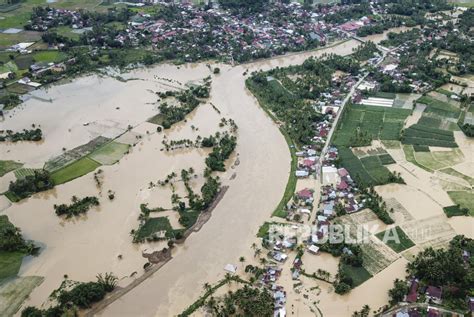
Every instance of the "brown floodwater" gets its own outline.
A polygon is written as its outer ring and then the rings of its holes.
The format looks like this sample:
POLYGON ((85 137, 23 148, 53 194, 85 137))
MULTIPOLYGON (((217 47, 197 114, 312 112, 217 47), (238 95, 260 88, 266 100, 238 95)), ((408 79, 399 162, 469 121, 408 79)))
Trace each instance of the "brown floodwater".
POLYGON ((1 128, 16 130, 22 129, 34 123, 42 128, 45 138, 41 144, 19 143, 0 146, 1 158, 23 161, 29 167, 41 166, 50 158, 62 153, 63 148, 69 149, 87 142, 99 135, 117 136, 129 125, 135 126, 132 132, 143 137, 120 162, 114 165, 101 167, 104 175, 100 208, 90 210, 86 216, 73 220, 63 220, 54 214, 53 204, 68 203, 72 196, 99 195, 92 173, 60 186, 49 192, 36 195, 3 211, 23 232, 27 238, 40 242, 44 247, 40 255, 25 262, 20 271, 21 276, 36 275, 44 276, 45 280, 31 295, 26 305, 42 305, 52 291, 59 286, 66 273, 72 280, 92 281, 97 273, 114 272, 121 280, 120 285, 126 285, 134 272, 141 274, 146 261, 141 255, 142 251, 157 248, 152 244, 135 245, 131 243, 130 231, 138 226, 139 204, 147 202, 153 207, 168 204, 169 193, 163 194, 164 189, 149 188, 149 183, 162 179, 172 172, 191 167, 196 171, 204 170, 205 152, 200 150, 180 150, 169 153, 161 151, 164 135, 169 140, 188 138, 194 140, 197 135, 205 136, 218 131, 219 117, 233 118, 239 127, 237 151, 240 163, 221 175, 222 183, 231 186, 201 231, 190 236, 183 246, 176 250, 171 261, 150 278, 107 308, 102 316, 167 316, 179 313, 200 295, 203 283, 216 281, 224 276, 223 267, 228 263, 235 263, 241 254, 247 254, 259 227, 271 214, 283 194, 290 168, 290 156, 286 142, 276 126, 246 89, 244 72, 300 64, 310 56, 320 56, 324 53, 349 54, 359 43, 352 40, 328 49, 289 55, 238 66, 219 65, 222 73, 213 77, 210 101, 220 109, 221 116, 209 105, 204 103, 183 123, 163 133, 152 133, 153 126, 143 122, 157 112, 156 96, 151 92, 168 89, 169 84, 178 87, 189 81, 197 81, 212 74, 205 64, 175 65, 163 64, 155 67, 139 69, 121 76, 140 79, 125 82, 94 76, 83 77, 66 84, 35 92, 38 96, 53 101, 47 102, 32 98, 1 122, 1 128), (114 201, 109 201, 105 194, 110 189, 116 193, 114 201), (197 127, 199 131, 192 131, 191 125, 197 127), (161 78, 173 79, 172 83, 161 78))

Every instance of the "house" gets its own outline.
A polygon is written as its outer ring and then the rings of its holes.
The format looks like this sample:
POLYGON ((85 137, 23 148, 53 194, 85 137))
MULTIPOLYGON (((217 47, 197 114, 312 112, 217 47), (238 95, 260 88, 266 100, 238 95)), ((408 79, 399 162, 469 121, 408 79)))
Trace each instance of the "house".
POLYGON ((338 173, 341 178, 344 177, 348 176, 349 174, 349 172, 344 168, 339 168, 338 171, 338 173))
POLYGON ((346 190, 348 188, 348 184, 344 181, 342 181, 337 185, 337 189, 342 190, 346 190))
POLYGON ((309 176, 309 172, 304 170, 297 170, 295 173, 296 177, 305 177, 309 176))
POLYGON ((306 188, 302 190, 301 190, 297 193, 297 197, 301 199, 308 200, 312 199, 313 197, 313 193, 310 189, 306 188))
POLYGON ((439 304, 441 303, 442 289, 438 287, 432 286, 428 286, 428 287, 425 293, 428 299, 435 303, 439 304))
POLYGON ((330 202, 323 205, 323 214, 326 216, 332 216, 334 213, 334 208, 335 204, 334 201, 330 201, 330 202))

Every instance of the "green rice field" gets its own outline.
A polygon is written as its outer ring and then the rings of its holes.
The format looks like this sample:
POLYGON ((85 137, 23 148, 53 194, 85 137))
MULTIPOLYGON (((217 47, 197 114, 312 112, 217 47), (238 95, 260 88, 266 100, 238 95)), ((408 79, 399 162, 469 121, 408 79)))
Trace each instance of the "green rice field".
POLYGON ((353 179, 363 186, 374 186, 388 183, 390 172, 384 165, 383 160, 385 164, 394 160, 388 154, 376 155, 359 158, 353 153, 351 149, 344 147, 339 147, 339 156, 341 165, 348 170, 353 179))
POLYGON ((405 109, 358 105, 349 105, 342 117, 339 125, 337 128, 333 142, 337 146, 351 146, 351 140, 354 136, 354 132, 358 127, 363 132, 367 132, 373 139, 390 140, 400 140, 400 133, 403 127, 405 119, 411 114, 411 110, 405 109))
POLYGON ((414 246, 415 245, 405 233, 399 226, 394 227, 394 231, 389 229, 389 230, 377 233, 375 236, 382 241, 383 241, 384 238, 387 231, 389 231, 387 234, 387 238, 386 245, 396 252, 399 253, 414 246), (389 238, 395 237, 395 231, 400 243, 396 243, 398 242, 389 238))
POLYGON ((117 162, 129 151, 130 145, 117 142, 113 141, 101 147, 90 154, 89 157, 95 161, 103 165, 111 165, 117 162))
POLYGON ((93 171, 101 165, 101 164, 87 157, 84 157, 52 173, 51 177, 55 184, 56 185, 62 184, 87 174, 93 171))

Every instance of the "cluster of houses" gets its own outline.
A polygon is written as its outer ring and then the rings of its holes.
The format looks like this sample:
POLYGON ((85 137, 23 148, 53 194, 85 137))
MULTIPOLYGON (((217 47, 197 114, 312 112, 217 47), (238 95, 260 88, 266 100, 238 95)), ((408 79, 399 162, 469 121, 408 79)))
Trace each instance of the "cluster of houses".
MULTIPOLYGON (((168 1, 153 1, 146 0, 137 2, 149 5, 159 4, 168 8, 167 12, 172 16, 163 17, 158 14, 150 14, 148 9, 136 14, 129 19, 128 26, 119 32, 103 34, 105 43, 119 43, 138 47, 145 40, 151 42, 152 46, 158 49, 165 48, 169 51, 184 52, 186 60, 192 61, 197 59, 217 56, 230 58, 231 60, 244 61, 254 57, 265 57, 291 51, 298 51, 324 45, 334 38, 343 38, 349 36, 345 30, 352 24, 359 26, 371 23, 370 19, 366 17, 339 25, 326 22, 323 18, 349 6, 342 5, 307 8, 296 2, 286 3, 274 3, 261 13, 249 16, 237 14, 221 9, 216 1, 212 2, 207 7, 193 5, 187 1, 172 4, 168 1)), ((94 16, 80 11, 50 8, 36 9, 26 29, 44 32, 55 27, 66 25, 78 31, 89 30, 94 23, 94 16)))
POLYGON ((47 8, 36 8, 33 13, 32 18, 30 22, 26 27, 26 29, 31 30, 43 32, 51 28, 66 25, 70 26, 74 29, 81 29, 92 26, 94 22, 90 15, 85 15, 78 11, 58 8, 45 7, 47 8))

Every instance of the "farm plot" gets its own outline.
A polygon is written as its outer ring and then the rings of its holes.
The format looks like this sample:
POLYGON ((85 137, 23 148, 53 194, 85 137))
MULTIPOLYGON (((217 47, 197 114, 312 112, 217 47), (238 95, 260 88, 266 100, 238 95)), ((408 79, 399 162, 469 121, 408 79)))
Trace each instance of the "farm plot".
POLYGON ((458 171, 452 168, 446 168, 441 170, 440 171, 440 172, 453 176, 460 178, 466 181, 472 186, 474 186, 474 178, 473 178, 461 173, 458 171))
POLYGON ((386 202, 387 209, 392 211, 393 209, 393 215, 391 215, 397 224, 413 220, 414 218, 398 200, 394 198, 384 198, 385 204, 386 202))
POLYGON ((457 147, 454 136, 452 131, 447 131, 436 128, 432 128, 424 125, 419 124, 415 124, 404 130, 402 141, 403 144, 420 145, 431 146, 446 147, 450 147, 452 148, 457 147))
MULTIPOLYGON (((364 157, 360 159, 348 148, 343 147, 339 149, 339 157, 342 166, 347 169, 357 182, 358 181, 361 185, 370 186, 374 186, 388 183, 390 172, 384 165, 378 155, 364 157)), ((388 160, 384 154, 384 160, 388 160)))
POLYGON ((464 157, 462 153, 459 149, 453 149, 449 151, 432 151, 422 148, 422 151, 417 151, 414 149, 420 146, 403 145, 403 147, 407 161, 408 161, 424 169, 429 172, 433 172, 438 170, 443 171, 447 174, 465 179, 470 179, 469 177, 449 168, 464 161, 464 157))
POLYGON ((77 160, 82 158, 87 155, 88 155, 94 151, 110 141, 110 139, 103 137, 99 136, 86 144, 79 146, 60 155, 45 163, 44 169, 50 172, 53 172, 77 160))
POLYGON ((411 114, 411 110, 407 109, 381 107, 362 105, 350 105, 343 115, 341 122, 336 131, 334 142, 335 146, 351 146, 351 140, 354 134, 354 130, 358 128, 364 133, 369 134, 373 139, 390 140, 400 140, 400 131, 402 130, 405 119, 411 114))
POLYGON ((30 176, 34 175, 34 172, 38 169, 24 168, 20 168, 16 170, 15 170, 14 174, 17 179, 25 178, 26 176, 30 176))
POLYGON ((99 163, 103 165, 112 165, 117 162, 129 151, 130 145, 116 142, 113 141, 96 150, 90 154, 90 158, 99 163))
POLYGON ((23 166, 23 165, 24 164, 9 160, 6 161, 0 160, 0 177, 4 176, 6 174, 23 166))
POLYGON ((65 166, 58 170, 57 170, 50 175, 55 185, 62 184, 87 174, 93 171, 101 165, 101 164, 87 157, 83 157, 69 165, 65 166))
POLYGON ((441 118, 449 118, 458 119, 461 112, 459 108, 448 103, 437 99, 433 97, 429 96, 423 96, 416 101, 421 104, 427 105, 427 109, 426 107, 425 112, 439 116, 441 118))
POLYGON ((448 194, 455 204, 459 204, 461 208, 467 208, 469 211, 469 215, 474 216, 474 194, 473 192, 465 191, 449 191, 448 194))
POLYGON ((376 234, 376 237, 383 241, 386 239, 385 243, 395 252, 399 253, 416 245, 410 240, 399 226, 376 234), (390 239, 393 237, 395 239, 390 239))
POLYGON ((446 221, 446 217, 443 215, 424 219, 419 219, 401 224, 400 227, 406 234, 411 241, 413 241, 418 247, 425 248, 432 246, 436 248, 446 246, 447 244, 456 234, 453 228, 446 221))
MULTIPOLYGON (((367 233, 363 235, 369 237, 359 245, 361 246, 363 253, 363 266, 370 275, 374 275, 381 271, 400 257, 392 250, 372 235, 367 233)), ((360 222, 366 218, 371 219, 370 214, 374 213, 368 210, 360 213, 346 216, 339 218, 339 222, 343 225, 346 225, 350 228, 349 233, 352 238, 356 238, 358 227, 363 224, 368 222, 360 222)), ((373 217, 377 217, 374 214, 373 217)))
POLYGON ((19 277, 8 283, 0 284, 0 316, 12 316, 16 314, 20 308, 22 304, 28 297, 34 289, 42 283, 44 279, 43 277, 35 276, 29 276, 27 277, 19 277))

